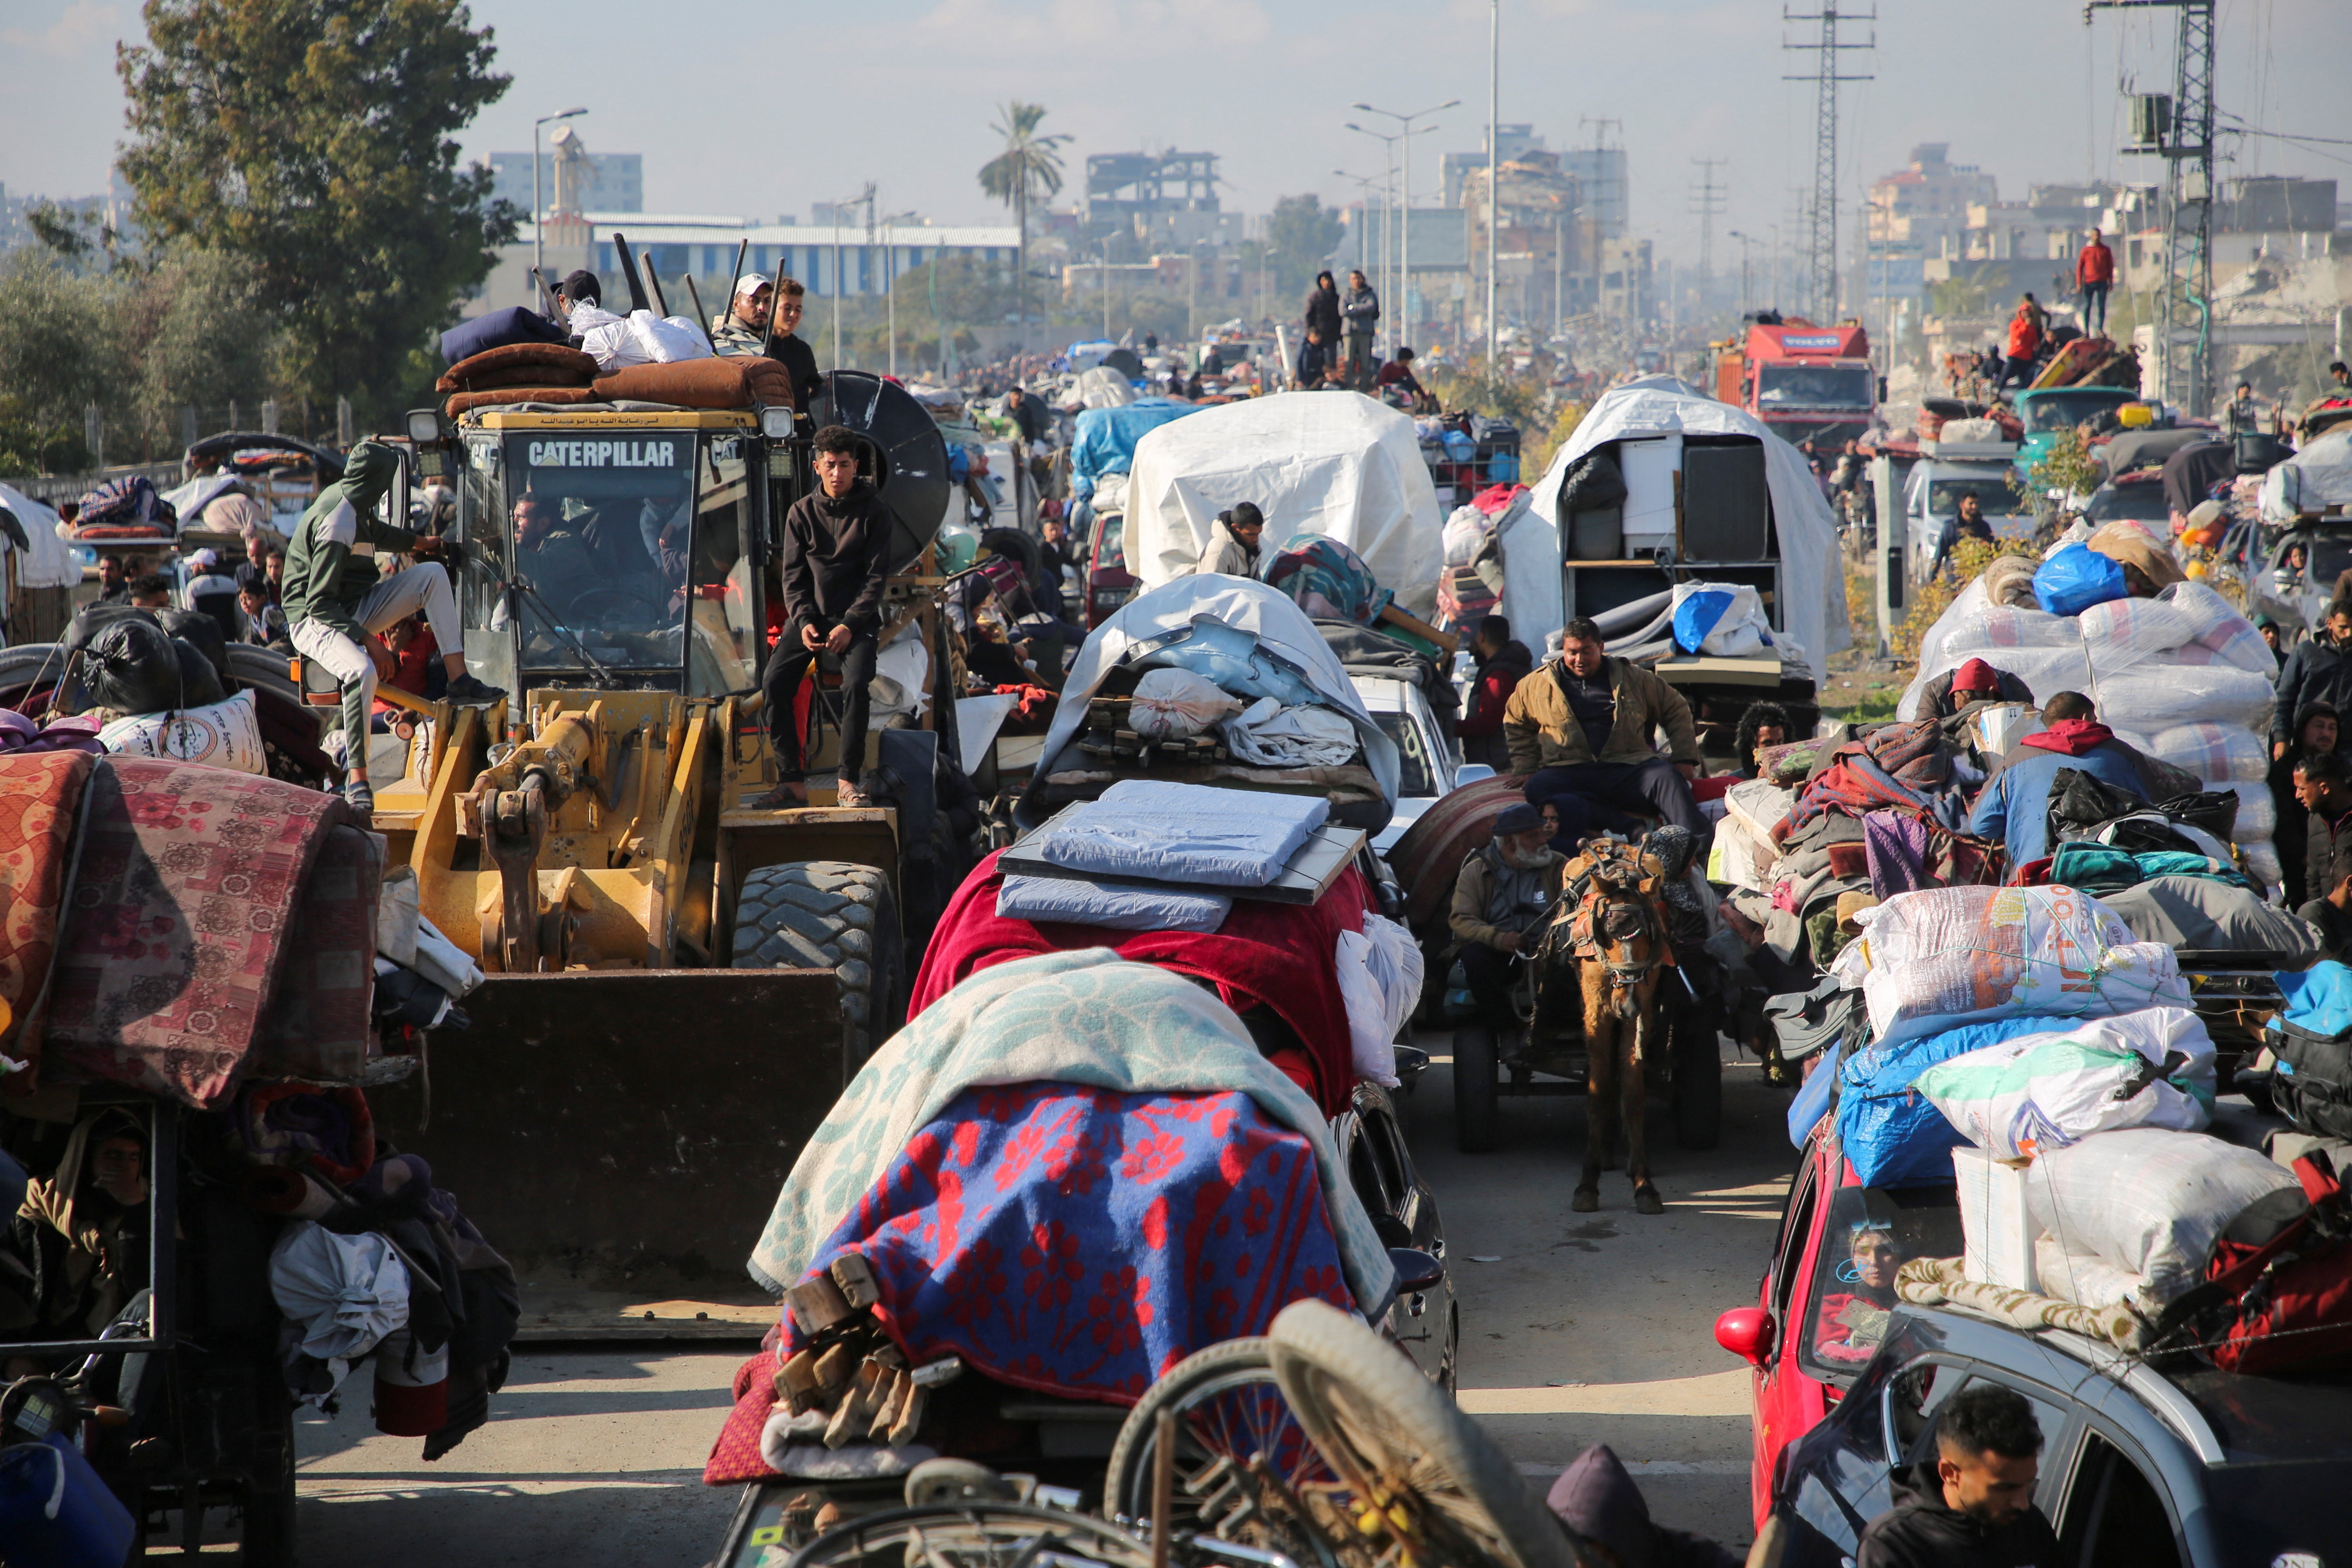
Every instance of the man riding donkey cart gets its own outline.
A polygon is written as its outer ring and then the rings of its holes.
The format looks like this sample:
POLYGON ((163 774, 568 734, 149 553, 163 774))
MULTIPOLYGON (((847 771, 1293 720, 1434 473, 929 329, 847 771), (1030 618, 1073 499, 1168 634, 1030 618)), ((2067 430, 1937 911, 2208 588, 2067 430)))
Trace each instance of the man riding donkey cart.
MULTIPOLYGON (((1664 1205, 1650 1178, 1643 1124, 1646 1098, 1644 1064, 1661 1060, 1660 981, 1680 963, 1706 964, 1707 897, 1688 875, 1708 831, 1690 795, 1685 770, 1696 771, 1696 731, 1685 700, 1651 672, 1605 654, 1599 629, 1581 620, 1568 626, 1563 656, 1517 683, 1505 721, 1516 776, 1496 788, 1524 787, 1527 799, 1502 805, 1488 842, 1462 861, 1447 920, 1478 1015, 1517 1080, 1544 1054, 1546 1041, 1580 1026, 1591 1128, 1575 1209, 1598 1209, 1600 1170, 1622 1157, 1640 1213, 1661 1213, 1664 1205), (1632 811, 1668 817, 1638 849, 1628 839, 1643 826, 1632 811), (1674 762, 1649 749, 1653 731, 1665 729, 1674 762), (1514 965, 1528 963, 1532 1000, 1519 996, 1514 965), (1534 803, 1557 811, 1557 830, 1534 803)), ((1692 1037, 1714 1058, 1714 1007, 1685 975, 1667 984, 1692 1037)), ((1456 1096, 1475 1092, 1457 1051, 1456 1096)), ((1685 1142, 1704 1146, 1713 1131, 1694 1127, 1685 1142)))

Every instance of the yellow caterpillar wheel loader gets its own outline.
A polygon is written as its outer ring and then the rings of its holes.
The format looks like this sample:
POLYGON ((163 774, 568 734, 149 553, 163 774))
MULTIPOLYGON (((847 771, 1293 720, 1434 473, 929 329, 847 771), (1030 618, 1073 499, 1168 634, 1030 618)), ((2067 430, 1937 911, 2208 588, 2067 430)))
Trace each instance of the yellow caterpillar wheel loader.
MULTIPOLYGON (((870 475, 904 525, 885 613, 883 668, 915 717, 877 735, 877 804, 843 809, 821 770, 806 808, 751 809, 779 776, 756 692, 777 585, 770 563, 784 510, 810 483, 791 409, 646 412, 482 408, 447 427, 431 410, 411 415, 404 449, 414 479, 455 488, 457 584, 467 669, 510 696, 486 709, 386 696, 410 710, 373 759, 377 828, 416 879, 421 913, 479 962, 488 979, 462 1003, 471 1026, 430 1036, 420 1071, 375 1095, 379 1124, 404 1148, 423 1154, 520 1270, 526 1334, 696 1332, 705 1303, 749 1289, 741 1265, 800 1147, 866 1057, 900 1018, 920 943, 967 864, 970 818, 952 821, 954 681, 929 548, 949 502, 945 445, 933 421, 901 390, 873 376, 836 372, 814 418, 866 435, 870 475)), ((827 770, 839 756, 822 673, 810 691, 811 768, 827 770)), ((390 503, 404 516, 406 471, 390 503)))

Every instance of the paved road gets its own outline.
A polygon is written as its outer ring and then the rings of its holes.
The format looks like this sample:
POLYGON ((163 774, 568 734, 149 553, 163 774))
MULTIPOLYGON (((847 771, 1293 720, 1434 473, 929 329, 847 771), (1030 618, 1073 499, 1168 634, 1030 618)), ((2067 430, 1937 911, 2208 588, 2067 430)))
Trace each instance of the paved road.
MULTIPOLYGON (((1752 1300, 1792 1160, 1782 1128, 1786 1095, 1764 1089, 1753 1063, 1727 1069, 1724 1145, 1704 1156, 1683 1153, 1654 1114, 1653 1159, 1667 1213, 1637 1216, 1622 1173, 1605 1177, 1601 1212, 1577 1215, 1568 1206, 1581 1155, 1581 1100, 1505 1099, 1506 1150, 1465 1157, 1452 1144, 1450 1068, 1435 1066, 1402 1107, 1409 1139, 1442 1207, 1464 1312, 1460 1397, 1539 1488, 1590 1442, 1606 1440, 1634 1468, 1659 1521, 1744 1547, 1751 1534, 1748 1504, 1748 1375, 1712 1342, 1712 1321, 1721 1309, 1752 1300)), ((699 1468, 727 1406, 729 1380, 747 1350, 677 1353, 525 1347, 490 1424, 436 1465, 420 1462, 420 1441, 375 1434, 362 1385, 340 1415, 301 1424, 303 1561, 310 1564, 430 1563, 435 1568, 564 1568, 624 1562, 643 1568, 698 1568, 714 1552, 735 1498, 699 1486, 699 1468)), ((1449 1042, 1433 1036, 1422 1042, 1442 1055, 1449 1042)))

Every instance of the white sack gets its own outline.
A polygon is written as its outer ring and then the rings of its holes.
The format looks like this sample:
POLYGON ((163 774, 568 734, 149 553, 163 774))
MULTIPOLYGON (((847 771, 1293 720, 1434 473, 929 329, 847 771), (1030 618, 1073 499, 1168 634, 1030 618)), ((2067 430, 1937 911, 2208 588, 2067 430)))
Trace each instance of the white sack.
POLYGON ((709 342, 696 323, 685 316, 658 317, 651 310, 633 310, 627 319, 627 330, 646 362, 667 363, 712 356, 709 342))
POLYGON ((1341 931, 1337 938, 1337 974, 1349 1017, 1353 1068, 1357 1075, 1391 1088, 1400 1084, 1394 1068, 1394 1040, 1419 1002, 1424 973, 1423 956, 1409 930, 1375 913, 1365 913, 1363 932, 1341 931))
POLYGON ((1159 740, 1181 740, 1196 736, 1211 726, 1242 712, 1244 704, 1195 672, 1177 668, 1160 668, 1147 671, 1137 683, 1130 710, 1130 726, 1142 738, 1159 740))
POLYGON ((1935 1064, 1912 1083, 1963 1135, 1998 1160, 2029 1159, 2095 1134, 2138 1125, 2200 1131, 2208 1123, 2216 1079, 2214 1047, 2203 1022, 2189 1008, 2159 1007, 2087 1023, 2071 1031, 2021 1036, 1935 1064), (2144 1083, 2149 1064, 2162 1065, 2174 1052, 2186 1059, 2168 1076, 2144 1083), (2143 1083, 2137 1092, 2125 1093, 2136 1080, 2143 1083))
POLYGON ((1436 580, 1443 563, 1443 516, 1409 416, 1357 393, 1325 392, 1265 397, 1211 407, 1150 430, 1138 443, 1131 464, 1125 552, 1129 568, 1150 588, 1190 573, 1208 542, 1210 526, 1219 513, 1246 500, 1265 512, 1268 553, 1304 535, 1326 535, 1349 545, 1402 608, 1425 618, 1433 613, 1436 580))
POLYGON ((1842 951, 1831 968, 1847 987, 1863 989, 1874 1039, 1884 1047, 1969 1024, 2030 1016, 2100 1017, 2157 1006, 2189 1006, 2189 994, 2169 947, 2137 942, 2121 920, 2088 896, 2063 887, 1989 888, 1967 886, 1900 894, 1856 917, 1863 934, 1842 951))
POLYGON ((2040 1234, 2033 1244, 2038 1294, 2096 1308, 2122 1305, 2137 1306, 2145 1300, 2147 1282, 2143 1277, 2116 1268, 2096 1258, 2069 1252, 2053 1237, 2040 1234))
POLYGON ((2216 1239, 2248 1206, 2275 1192, 2299 1186, 2294 1174, 2257 1152, 2234 1146, 2204 1133, 2139 1128, 2101 1134, 2038 1157, 2028 1170, 2027 1198, 2036 1224, 2068 1252, 2095 1258, 2113 1268, 2142 1278, 2140 1308, 2156 1310, 2201 1281, 2216 1239))
POLYGON ((1286 706, 1270 697, 1261 699, 1221 728, 1233 754, 1254 765, 1283 767, 1342 766, 1353 761, 1358 748, 1354 727, 1345 716, 1327 709, 1301 705, 1286 706))
POLYGON ((301 1352, 322 1360, 352 1360, 366 1354, 386 1335, 407 1325, 409 1311, 409 1279, 405 1269, 384 1236, 372 1232, 347 1236, 327 1231, 311 1220, 290 1224, 272 1250, 269 1267, 270 1291, 284 1315, 301 1329, 301 1352))
POLYGON ((257 775, 267 774, 267 762, 252 691, 247 689, 217 703, 203 707, 121 718, 100 730, 99 740, 114 753, 216 767, 257 775))

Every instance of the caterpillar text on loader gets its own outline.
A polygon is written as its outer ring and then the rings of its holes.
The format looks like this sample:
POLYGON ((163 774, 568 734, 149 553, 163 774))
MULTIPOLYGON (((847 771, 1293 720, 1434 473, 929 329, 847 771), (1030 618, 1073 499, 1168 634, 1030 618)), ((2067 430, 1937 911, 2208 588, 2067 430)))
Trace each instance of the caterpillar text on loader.
MULTIPOLYGON (((768 566, 784 510, 808 486, 790 408, 636 413, 485 409, 467 414, 451 432, 428 410, 411 416, 408 447, 417 476, 456 488, 458 594, 467 669, 513 695, 488 710, 414 703, 425 722, 377 768, 375 826, 417 879, 422 912, 489 974, 463 1005, 472 1026, 434 1036, 423 1071, 379 1095, 378 1119, 401 1145, 423 1154, 519 1267, 527 1336, 741 1332, 709 1304, 749 1290, 741 1264, 794 1157, 855 1070, 902 1014, 911 961, 958 868, 932 797, 939 701, 914 730, 882 733, 879 762, 901 784, 893 801, 842 809, 824 783, 803 809, 749 810, 778 776, 756 695, 775 579, 768 566)), ((921 621, 925 689, 950 689, 926 563, 949 495, 943 437, 910 396, 873 376, 835 373, 813 415, 866 435, 871 475, 901 519, 882 641, 921 621)), ((829 730, 808 754, 821 771, 839 757, 829 730)))

